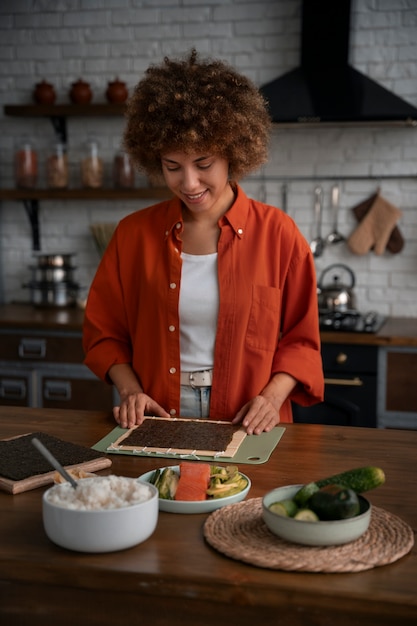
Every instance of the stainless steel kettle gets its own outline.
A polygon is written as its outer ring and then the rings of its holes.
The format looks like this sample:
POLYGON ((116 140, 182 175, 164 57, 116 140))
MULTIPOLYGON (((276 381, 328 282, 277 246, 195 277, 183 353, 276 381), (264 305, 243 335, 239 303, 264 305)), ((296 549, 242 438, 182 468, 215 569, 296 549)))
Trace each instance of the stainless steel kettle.
POLYGON ((324 269, 318 281, 318 305, 320 311, 335 311, 342 312, 351 311, 356 309, 356 298, 353 290, 355 283, 355 277, 353 271, 345 265, 341 264, 334 264, 324 269), (344 273, 348 274, 350 284, 347 285, 341 282, 342 277, 344 273), (329 284, 324 284, 325 278, 331 273, 333 281, 329 284))

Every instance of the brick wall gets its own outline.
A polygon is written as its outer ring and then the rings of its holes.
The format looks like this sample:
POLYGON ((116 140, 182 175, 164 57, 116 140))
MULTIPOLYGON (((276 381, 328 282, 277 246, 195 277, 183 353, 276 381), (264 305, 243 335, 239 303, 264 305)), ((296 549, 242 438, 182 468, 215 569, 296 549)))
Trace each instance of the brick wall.
MULTIPOLYGON (((4 117, 3 104, 29 103, 34 85, 44 78, 55 85, 60 103, 67 102, 70 84, 81 77, 91 83, 95 102, 103 101, 107 82, 118 76, 132 88, 151 61, 159 62, 164 55, 179 55, 194 46, 202 53, 226 59, 260 85, 299 65, 300 0, 79 0, 1 0, 0 13, 0 187, 13 187, 12 162, 15 145, 27 136, 35 143, 42 161, 55 140, 50 120, 4 117)), ((389 315, 417 316, 417 128, 323 128, 315 129, 274 129, 268 166, 242 184, 248 193, 281 207, 283 183, 287 185, 288 211, 309 240, 314 234, 313 191, 318 183, 324 190, 323 234, 330 232, 333 223, 329 202, 333 178, 339 178, 341 186, 340 230, 347 236, 356 226, 350 208, 380 187, 384 196, 403 210, 399 227, 407 242, 401 254, 354 256, 344 244, 327 248, 317 263, 318 275, 333 262, 346 263, 355 273, 359 309, 375 309, 389 315)), ((358 69, 417 106, 417 0, 352 0, 352 27, 350 61, 358 69)), ((88 226, 95 221, 116 221, 131 211, 146 206, 147 202, 60 202, 43 201, 39 206, 42 252, 75 252, 76 280, 87 289, 99 260, 88 226)), ((29 222, 21 202, 0 203, 0 301, 30 300, 22 285, 30 278, 28 266, 33 263, 29 222)), ((98 138, 108 178, 114 153, 119 146, 123 119, 68 119, 71 185, 79 185, 79 164, 88 136, 98 138)))

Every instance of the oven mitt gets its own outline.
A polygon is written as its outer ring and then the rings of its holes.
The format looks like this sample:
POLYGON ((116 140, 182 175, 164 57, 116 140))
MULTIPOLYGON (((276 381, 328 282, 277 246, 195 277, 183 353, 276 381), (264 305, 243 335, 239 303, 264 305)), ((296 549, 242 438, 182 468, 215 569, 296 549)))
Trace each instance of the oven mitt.
POLYGON ((377 193, 375 198, 366 214, 362 219, 347 241, 347 245, 353 253, 360 255, 368 253, 370 249, 374 249, 375 254, 380 255, 384 253, 392 232, 398 220, 402 214, 400 210, 377 193))
MULTIPOLYGON (((399 253, 403 248, 405 244, 404 239, 398 227, 399 226, 395 226, 391 232, 389 239, 385 248, 393 254, 399 253)), ((352 208, 352 210, 358 222, 367 214, 378 195, 378 191, 371 196, 359 204, 352 208)))

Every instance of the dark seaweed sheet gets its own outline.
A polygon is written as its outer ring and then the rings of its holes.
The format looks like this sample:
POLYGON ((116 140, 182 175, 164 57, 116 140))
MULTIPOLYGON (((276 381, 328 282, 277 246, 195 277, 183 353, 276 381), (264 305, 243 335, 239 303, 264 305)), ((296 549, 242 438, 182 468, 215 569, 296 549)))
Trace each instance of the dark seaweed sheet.
POLYGON ((29 477, 54 471, 49 463, 33 445, 31 441, 34 437, 38 438, 51 452, 63 466, 74 465, 102 457, 103 453, 69 442, 65 441, 42 432, 35 432, 8 441, 0 440, 0 476, 12 480, 22 480, 29 477))
POLYGON ((232 439, 233 435, 241 427, 230 424, 222 424, 189 420, 169 420, 145 419, 143 423, 132 431, 120 444, 124 446, 146 447, 167 449, 202 450, 224 451, 232 439))

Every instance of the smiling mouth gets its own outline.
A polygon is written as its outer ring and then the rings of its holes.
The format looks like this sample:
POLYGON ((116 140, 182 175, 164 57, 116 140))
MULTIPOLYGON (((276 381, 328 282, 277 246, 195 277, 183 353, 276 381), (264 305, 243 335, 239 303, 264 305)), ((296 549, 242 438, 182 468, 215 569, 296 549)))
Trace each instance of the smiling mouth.
POLYGON ((192 195, 188 194, 184 194, 185 197, 190 201, 196 201, 203 197, 203 196, 206 192, 206 189, 198 194, 194 194, 192 195))

